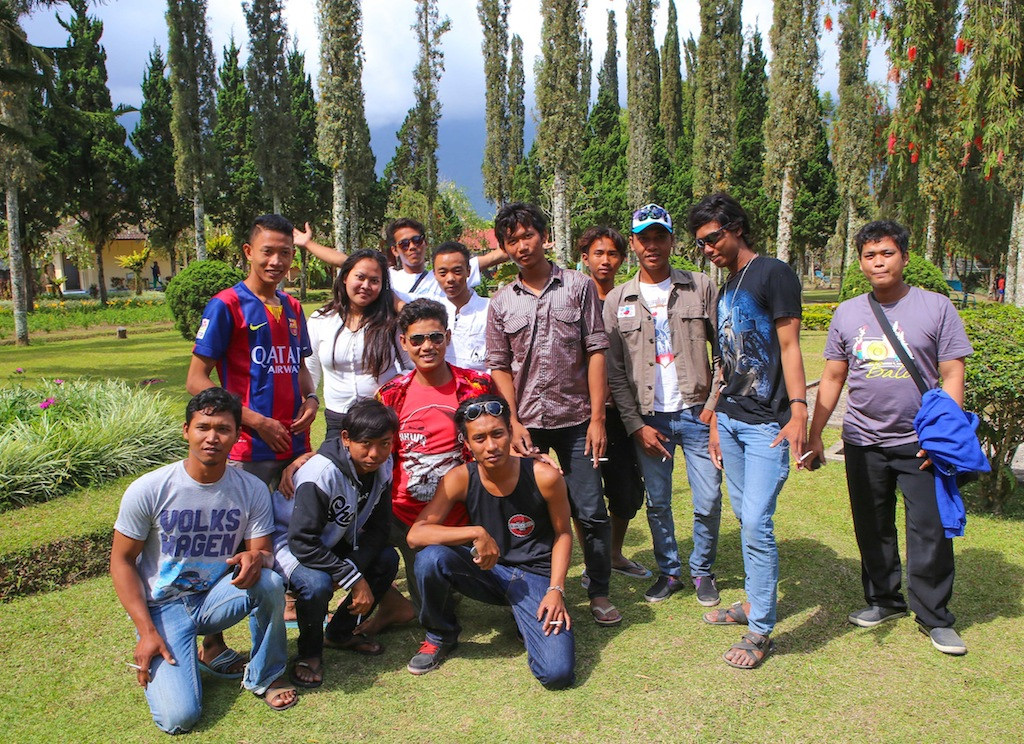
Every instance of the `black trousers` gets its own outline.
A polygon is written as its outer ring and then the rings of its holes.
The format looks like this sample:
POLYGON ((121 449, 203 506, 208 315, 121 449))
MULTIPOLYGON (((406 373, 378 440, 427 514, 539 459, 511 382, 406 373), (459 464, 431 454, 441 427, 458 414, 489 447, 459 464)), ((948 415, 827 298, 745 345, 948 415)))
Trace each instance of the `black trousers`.
POLYGON ((933 471, 919 469, 923 459, 916 456, 920 448, 916 443, 894 447, 862 447, 846 443, 845 448, 846 472, 855 533, 861 555, 864 595, 870 605, 902 609, 908 608, 900 588, 902 573, 895 521, 896 487, 903 493, 906 516, 907 569, 907 594, 910 608, 920 623, 928 627, 951 627, 956 617, 946 608, 952 594, 954 575, 953 541, 945 536, 936 501, 933 471))

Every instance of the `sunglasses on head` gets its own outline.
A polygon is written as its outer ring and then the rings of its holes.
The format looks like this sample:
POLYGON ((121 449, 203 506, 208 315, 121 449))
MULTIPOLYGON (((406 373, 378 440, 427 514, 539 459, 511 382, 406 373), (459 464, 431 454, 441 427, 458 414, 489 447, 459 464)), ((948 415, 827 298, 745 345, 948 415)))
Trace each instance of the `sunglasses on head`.
POLYGON ((422 245, 425 239, 424 235, 420 234, 396 242, 394 245, 403 251, 407 250, 412 245, 418 246, 422 245))
POLYGON ((421 346, 428 338, 434 346, 442 345, 446 340, 445 333, 434 331, 436 332, 413 334, 406 337, 410 344, 415 347, 421 346))
POLYGON ((701 238, 697 238, 695 242, 698 249, 703 250, 706 246, 710 246, 714 247, 724 236, 727 231, 735 227, 735 223, 730 223, 717 230, 701 238))
POLYGON ((471 404, 465 408, 465 419, 468 421, 473 421, 485 414, 495 417, 500 417, 503 413, 505 409, 503 403, 494 400, 471 404))
POLYGON ((657 220, 668 221, 669 215, 665 209, 657 205, 645 205, 633 213, 633 219, 638 222, 650 219, 657 220))

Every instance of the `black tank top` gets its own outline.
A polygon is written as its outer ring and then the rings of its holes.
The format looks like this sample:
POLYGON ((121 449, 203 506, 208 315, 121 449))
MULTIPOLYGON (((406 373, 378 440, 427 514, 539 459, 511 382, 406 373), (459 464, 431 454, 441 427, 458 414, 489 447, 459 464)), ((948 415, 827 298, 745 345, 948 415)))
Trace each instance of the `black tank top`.
POLYGON ((551 556, 554 534, 547 505, 536 484, 533 459, 521 458, 519 478, 511 494, 499 497, 493 495, 481 484, 477 462, 467 463, 469 478, 466 503, 471 523, 484 527, 497 544, 500 555, 499 563, 520 568, 531 573, 550 576, 551 556))

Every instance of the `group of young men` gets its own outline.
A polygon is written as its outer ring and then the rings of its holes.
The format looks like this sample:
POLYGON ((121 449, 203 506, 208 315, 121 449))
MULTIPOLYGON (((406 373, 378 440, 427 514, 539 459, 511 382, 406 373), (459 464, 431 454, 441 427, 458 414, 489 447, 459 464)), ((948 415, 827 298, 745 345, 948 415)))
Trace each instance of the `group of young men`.
MULTIPOLYGON (((296 687, 318 687, 324 680, 323 646, 374 655, 384 650, 367 631, 409 618, 393 584, 402 552, 410 595, 427 636, 407 667, 418 675, 436 669, 458 645, 460 596, 511 607, 534 676, 549 689, 565 688, 574 682, 574 636, 565 598, 574 522, 582 545, 590 615, 598 625, 618 625, 624 617, 610 600, 611 572, 644 579, 652 572, 621 553, 627 525, 645 501, 658 576, 643 596, 658 603, 687 587, 675 535, 672 478, 677 448, 682 452, 693 501, 693 546, 687 565, 697 601, 708 608, 721 603, 715 575, 724 475, 740 531, 747 601, 703 614, 706 623, 748 628, 723 656, 733 668, 756 669, 773 651, 779 562, 772 517, 793 456, 799 469, 825 462, 821 434, 845 380, 851 388, 844 432, 851 499, 868 606, 849 617, 864 628, 906 614, 893 516, 897 483, 908 502, 909 606, 938 649, 955 655, 967 651, 951 625, 952 545, 938 518, 929 463, 913 432, 915 387, 859 297, 837 308, 809 439, 806 385, 799 343, 802 287, 789 265, 755 252, 746 213, 730 195, 714 193, 691 208, 686 226, 707 259, 728 274, 720 290, 703 274, 674 268, 669 260, 678 241, 671 215, 653 203, 634 212, 628 241, 639 270, 616 287, 628 242, 611 228, 591 228, 580 239, 581 259, 592 276, 558 266, 546 256, 547 221, 538 207, 518 203, 501 208, 494 223, 500 248, 477 259, 458 243, 439 245, 429 271, 423 225, 399 219, 386 232, 399 315, 398 337, 414 368, 350 408, 340 438, 329 439, 298 467, 287 467, 310 448, 308 430, 320 404, 301 360, 310 353, 301 306, 278 288, 297 245, 338 266, 346 258, 274 214, 259 218, 244 249, 251 266, 246 280, 211 299, 198 332, 188 379, 187 459, 143 476, 126 491, 116 526, 111 568, 116 591, 139 632, 134 665, 159 728, 187 732, 200 716, 200 671, 235 677, 276 711, 296 704, 296 687), (510 258, 520 272, 488 302, 471 291, 481 270, 510 258), (253 646, 248 662, 225 645, 220 631, 249 614, 253 646), (299 654, 288 664, 283 613, 286 589, 296 597, 299 654), (331 598, 338 588, 348 593, 324 628, 331 598)), ((907 232, 893 222, 870 223, 856 236, 861 266, 914 360, 957 401, 962 402, 964 357, 972 351, 949 301, 902 283, 908 253, 907 232)))

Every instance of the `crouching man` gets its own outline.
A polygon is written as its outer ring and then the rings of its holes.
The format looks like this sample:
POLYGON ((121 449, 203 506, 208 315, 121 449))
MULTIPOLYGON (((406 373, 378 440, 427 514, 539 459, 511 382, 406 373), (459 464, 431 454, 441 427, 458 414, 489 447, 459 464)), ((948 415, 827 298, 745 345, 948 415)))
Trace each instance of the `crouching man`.
POLYGON ((408 532, 409 547, 421 550, 416 559, 416 576, 422 601, 420 619, 427 636, 407 669, 418 676, 434 669, 456 648, 460 629, 454 610, 453 592, 493 605, 509 605, 525 644, 532 673, 548 689, 562 689, 574 683, 575 651, 570 617, 564 603, 564 585, 571 552, 570 511, 564 479, 555 468, 534 460, 511 456, 511 416, 508 404, 499 396, 487 394, 461 402, 454 421, 476 461, 451 469, 440 482, 433 500, 427 504, 408 532), (468 526, 448 526, 443 523, 451 508, 463 502, 470 518, 468 526))
POLYGON ((196 640, 199 635, 223 631, 250 616, 252 650, 242 684, 274 710, 284 710, 297 704, 296 690, 282 680, 286 663, 286 632, 283 618, 284 588, 281 578, 271 570, 273 517, 270 495, 262 480, 240 469, 226 467, 229 454, 239 435, 242 413, 240 401, 221 387, 204 389, 188 403, 183 433, 188 445, 188 458, 146 474, 131 484, 124 494, 115 526, 110 566, 114 589, 138 630, 134 664, 157 727, 170 734, 190 731, 200 717, 202 693, 196 640))
POLYGON ((377 401, 366 398, 350 406, 340 438, 327 439, 316 454, 296 472, 294 500, 287 500, 278 492, 273 495, 276 524, 274 542, 277 569, 287 577, 289 589, 295 596, 298 628, 298 655, 290 676, 292 683, 305 688, 319 687, 324 680, 323 646, 376 656, 384 650, 372 637, 354 633, 355 627, 371 614, 392 584, 398 569, 398 553, 387 544, 391 515, 392 441, 399 422, 394 411, 377 401), (339 588, 348 592, 325 629, 323 624, 334 591, 339 588))

